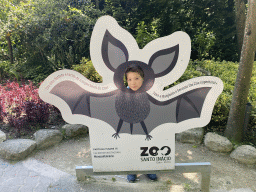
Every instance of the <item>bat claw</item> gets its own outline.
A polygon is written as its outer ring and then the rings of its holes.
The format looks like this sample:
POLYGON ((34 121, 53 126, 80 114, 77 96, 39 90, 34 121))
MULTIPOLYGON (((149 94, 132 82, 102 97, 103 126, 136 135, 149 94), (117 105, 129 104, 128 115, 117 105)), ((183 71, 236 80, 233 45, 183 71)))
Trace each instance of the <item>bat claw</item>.
POLYGON ((150 135, 147 135, 145 140, 151 140, 151 138, 154 138, 150 135))
POLYGON ((118 136, 120 138, 119 134, 117 133, 116 133, 111 136, 117 139, 118 136))

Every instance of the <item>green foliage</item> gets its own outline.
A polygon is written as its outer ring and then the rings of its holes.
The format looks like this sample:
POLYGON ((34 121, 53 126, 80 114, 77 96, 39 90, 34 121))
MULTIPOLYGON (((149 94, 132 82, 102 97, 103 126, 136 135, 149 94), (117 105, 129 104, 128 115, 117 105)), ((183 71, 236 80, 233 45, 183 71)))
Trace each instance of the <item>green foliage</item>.
POLYGON ((122 0, 105 0, 104 8, 103 11, 106 15, 110 15, 114 17, 120 25, 129 31, 134 35, 135 33, 135 28, 136 28, 139 21, 140 21, 138 18, 139 12, 138 8, 140 3, 141 5, 141 2, 136 0, 128 0, 130 1, 122 0))
POLYGON ((7 81, 5 80, 21 80, 21 74, 15 69, 17 68, 16 64, 11 64, 10 61, 3 60, 2 62, 0 59, 0 82, 3 83, 7 81))
POLYGON ((11 65, 9 61, 0 61, 0 80, 3 80, 5 78, 9 78, 11 65))
POLYGON ((112 181, 115 182, 116 180, 116 178, 112 177, 112 181))
MULTIPOLYGON (((206 127, 206 131, 214 131, 218 132, 222 134, 225 130, 229 114, 229 111, 232 99, 238 68, 239 64, 231 62, 224 61, 220 62, 221 61, 205 60, 207 61, 198 62, 198 65, 207 70, 210 71, 212 76, 217 76, 223 81, 224 85, 224 89, 222 93, 217 100, 213 111, 212 118, 210 122, 206 127)), ((254 67, 251 81, 249 93, 247 100, 252 104, 252 109, 249 124, 247 128, 248 130, 245 136, 244 142, 256 145, 256 139, 255 141, 256 131, 256 111, 254 106, 256 105, 256 71, 254 67)), ((255 66, 256 62, 255 61, 254 66, 255 66)))
POLYGON ((12 73, 17 79, 22 77, 31 79, 36 82, 43 80, 46 76, 54 71, 64 68, 71 68, 71 66, 79 63, 83 57, 89 58, 89 46, 91 34, 94 25, 99 16, 106 14, 113 16, 121 26, 128 30, 136 39, 141 48, 154 39, 168 35, 179 30, 187 32, 190 36, 192 41, 192 49, 191 58, 194 60, 198 58, 200 59, 217 58, 231 60, 237 60, 235 29, 234 16, 234 3, 228 0, 222 1, 209 1, 205 0, 198 2, 189 0, 175 1, 161 0, 151 0, 146 2, 142 0, 133 0, 129 1, 121 0, 98 0, 100 5, 99 9, 95 9, 96 1, 92 0, 93 4, 89 1, 67 0, 52 1, 44 0, 29 0, 25 1, 13 0, 0 0, 2 6, 0 8, 0 60, 5 61, 10 59, 10 55, 6 38, 10 36, 15 64, 12 68, 12 73))
POLYGON ((89 57, 89 48, 90 38, 92 30, 97 18, 100 16, 100 12, 96 11, 92 14, 92 8, 88 6, 86 9, 82 10, 72 7, 68 6, 67 8, 63 10, 57 15, 52 16, 55 21, 51 23, 51 27, 49 29, 49 34, 47 34, 48 39, 48 46, 51 50, 51 55, 54 56, 52 60, 53 64, 57 67, 60 62, 61 66, 60 67, 70 68, 73 64, 78 64, 82 57, 89 57))
POLYGON ((53 68, 49 67, 50 64, 46 57, 41 55, 40 53, 35 53, 35 57, 30 58, 29 62, 19 63, 21 64, 16 64, 14 68, 13 67, 13 72, 15 72, 17 80, 21 78, 24 79, 30 79, 36 84, 40 83, 41 82, 50 74, 54 72, 53 68))
POLYGON ((89 46, 91 33, 96 20, 101 14, 100 10, 95 10, 90 2, 71 1, 67 0, 53 1, 40 0, 36 1, 30 0, 14 4, 6 0, 1 0, 7 5, 3 14, 0 14, 1 19, 1 28, 0 33, 1 43, 0 45, 3 50, 4 56, 0 56, 0 58, 7 57, 6 55, 9 51, 5 37, 8 35, 11 37, 13 52, 16 64, 14 69, 21 77, 30 79, 36 82, 42 81, 46 76, 55 71, 64 68, 71 68, 72 65, 79 63, 83 56, 89 57, 89 46))
POLYGON ((140 48, 143 48, 146 44, 155 39, 159 37, 158 33, 157 32, 157 21, 153 21, 150 26, 146 26, 144 21, 141 21, 138 25, 136 29, 136 40, 140 48))
POLYGON ((235 16, 234 7, 234 2, 229 0, 220 1, 216 0, 211 1, 205 0, 200 1, 188 0, 175 0, 171 1, 165 0, 152 0, 148 1, 140 0, 137 1, 133 0, 129 1, 121 0, 105 0, 104 8, 103 11, 107 14, 113 16, 123 28, 127 29, 134 37, 138 38, 139 46, 142 47, 142 44, 146 44, 142 41, 145 37, 147 42, 148 35, 138 36, 138 28, 144 30, 142 27, 143 25, 147 27, 146 31, 150 34, 154 34, 150 29, 152 22, 157 21, 156 30, 159 37, 167 36, 177 31, 185 31, 191 37, 192 43, 192 49, 191 58, 194 60, 203 58, 208 59, 213 57, 237 62, 238 58, 236 36, 235 16))
POLYGON ((2 51, 0 55, 1 60, 9 60, 9 58, 12 64, 13 62, 13 57, 18 51, 19 50, 15 47, 19 45, 19 43, 21 38, 20 32, 24 27, 24 21, 30 18, 31 14, 32 12, 33 14, 33 9, 30 10, 30 7, 31 1, 21 2, 17 1, 1 0, 1 5, 5 6, 1 6, 0 17, 0 27, 1 25, 0 32, 0 48, 2 51))
POLYGON ((184 182, 184 187, 185 191, 189 191, 191 188, 189 184, 185 183, 184 182))
POLYGON ((93 65, 92 62, 85 58, 82 58, 81 63, 82 64, 77 65, 73 65, 72 68, 73 69, 77 71, 83 75, 88 79, 94 82, 101 83, 102 81, 102 77, 98 74, 93 65))
POLYGON ((220 1, 216 0, 211 1, 205 0, 198 1, 190 0, 157 1, 152 0, 151 3, 154 3, 153 10, 148 11, 147 18, 153 19, 159 18, 159 24, 158 30, 160 37, 168 35, 176 31, 184 31, 190 35, 192 42, 192 50, 191 57, 193 60, 198 59, 200 55, 199 52, 198 44, 194 44, 193 41, 198 35, 198 30, 200 31, 211 32, 215 37, 215 42, 211 49, 209 53, 210 58, 212 57, 224 59, 231 61, 237 61, 238 59, 237 49, 235 21, 234 2, 229 0, 220 1), (151 14, 155 12, 157 9, 157 14, 151 14))
POLYGON ((198 30, 196 34, 195 35, 194 39, 192 41, 198 48, 198 59, 201 60, 204 58, 210 57, 209 56, 209 52, 213 46, 216 40, 214 35, 213 32, 207 32, 205 28, 201 29, 203 30, 198 30))
POLYGON ((170 85, 164 88, 164 90, 165 90, 174 86, 182 82, 190 79, 193 78, 202 76, 204 74, 201 72, 196 70, 196 65, 193 64, 193 61, 190 61, 185 72, 184 73, 177 81, 170 85))
POLYGON ((222 93, 218 98, 215 105, 213 112, 211 121, 207 126, 207 131, 211 131, 222 132, 225 130, 230 108, 232 97, 232 93, 234 89, 235 81, 237 73, 238 67, 238 63, 223 61, 222 62, 210 60, 206 60, 206 61, 199 62, 199 66, 211 72, 211 75, 214 76, 218 77, 222 80, 224 84, 224 88, 222 93))

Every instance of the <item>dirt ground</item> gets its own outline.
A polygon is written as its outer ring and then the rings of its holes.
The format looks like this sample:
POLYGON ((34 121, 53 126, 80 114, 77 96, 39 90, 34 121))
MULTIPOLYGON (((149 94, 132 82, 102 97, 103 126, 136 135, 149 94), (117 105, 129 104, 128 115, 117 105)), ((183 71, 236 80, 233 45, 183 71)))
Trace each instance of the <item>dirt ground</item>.
MULTIPOLYGON (((209 151, 203 144, 199 145, 187 144, 176 142, 176 163, 187 162, 210 162, 212 166, 210 189, 217 189, 228 190, 240 188, 249 188, 256 192, 256 166, 247 166, 239 163, 229 157, 229 154, 225 154, 209 151)), ((52 166, 58 169, 73 175, 75 175, 75 170, 76 166, 92 165, 90 149, 89 137, 67 140, 62 141, 59 145, 40 151, 36 151, 29 156, 52 166)), ((131 187, 148 188, 149 186, 160 191, 173 191, 177 192, 182 191, 199 191, 200 187, 200 173, 185 173, 181 174, 175 173, 158 173, 158 182, 151 182, 143 175, 138 176, 139 181, 135 183, 127 183, 125 179, 126 175, 116 176, 117 180, 114 184, 117 185, 130 185, 131 187)), ((113 179, 105 178, 101 182, 109 182, 109 184, 113 185, 113 179)), ((98 178, 97 181, 101 179, 98 178)))

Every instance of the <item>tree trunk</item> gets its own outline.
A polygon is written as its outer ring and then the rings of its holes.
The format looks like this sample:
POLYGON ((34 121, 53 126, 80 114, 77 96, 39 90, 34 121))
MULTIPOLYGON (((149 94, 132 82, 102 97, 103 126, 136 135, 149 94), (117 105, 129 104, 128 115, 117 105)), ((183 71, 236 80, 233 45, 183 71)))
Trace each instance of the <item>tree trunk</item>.
POLYGON ((6 39, 8 43, 9 55, 11 64, 13 64, 14 63, 13 56, 12 44, 11 43, 10 34, 9 32, 6 36, 6 39))
POLYGON ((244 0, 235 0, 235 6, 236 22, 237 39, 238 48, 239 58, 241 55, 239 54, 241 54, 243 42, 244 34, 245 25, 246 17, 245 11, 246 9, 244 0))
POLYGON ((252 72, 256 46, 256 0, 248 0, 248 9, 245 29, 244 33, 244 37, 241 56, 240 59, 239 67, 232 99, 229 116, 225 133, 225 136, 234 141, 241 142, 243 137, 243 126, 245 113, 245 109, 248 95, 250 87, 250 83, 252 72))

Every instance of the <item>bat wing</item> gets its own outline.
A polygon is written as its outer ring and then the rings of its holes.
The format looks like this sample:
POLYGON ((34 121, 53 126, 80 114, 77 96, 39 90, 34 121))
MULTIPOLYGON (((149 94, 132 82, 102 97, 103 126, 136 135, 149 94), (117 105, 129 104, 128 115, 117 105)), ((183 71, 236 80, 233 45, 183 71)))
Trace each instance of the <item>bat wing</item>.
POLYGON ((78 114, 85 115, 91 117, 90 108, 90 97, 91 93, 87 91, 82 88, 77 84, 74 82, 70 81, 66 80, 68 81, 63 81, 54 86, 50 92, 52 94, 57 96, 66 102, 66 103, 69 107, 73 115, 74 114, 78 114))
POLYGON ((67 104, 71 111, 72 115, 84 115, 104 121, 109 124, 114 128, 116 128, 118 123, 119 119, 118 115, 116 114, 115 105, 115 98, 116 90, 108 93, 95 94, 85 90, 76 83, 72 81, 62 81, 54 86, 50 92, 52 94, 62 99, 67 104))
POLYGON ((204 88, 199 88, 189 91, 178 96, 172 99, 165 101, 162 102, 155 99, 152 96, 148 95, 151 102, 150 105, 150 112, 149 116, 145 119, 145 123, 149 132, 150 132, 155 128, 160 125, 166 123, 179 123, 184 121, 187 120, 201 117, 202 109, 205 102, 205 99, 211 88, 212 87, 202 87, 204 88))

